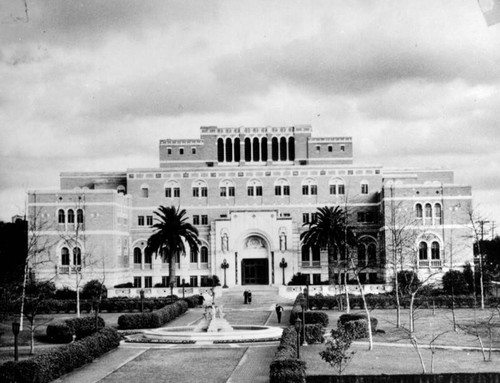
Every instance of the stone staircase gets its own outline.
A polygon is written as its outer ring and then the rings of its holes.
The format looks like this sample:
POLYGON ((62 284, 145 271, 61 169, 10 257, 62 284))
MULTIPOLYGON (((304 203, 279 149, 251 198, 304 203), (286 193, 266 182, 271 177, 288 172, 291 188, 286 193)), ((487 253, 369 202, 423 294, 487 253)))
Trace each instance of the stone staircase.
POLYGON ((248 285, 244 286, 238 286, 222 289, 222 297, 216 297, 216 302, 222 305, 226 308, 237 308, 260 309, 264 309, 268 310, 278 303, 282 305, 291 304, 291 300, 278 296, 279 288, 275 286, 261 285, 248 285), (250 290, 252 294, 252 303, 248 305, 244 305, 244 296, 243 294, 245 290, 250 290))

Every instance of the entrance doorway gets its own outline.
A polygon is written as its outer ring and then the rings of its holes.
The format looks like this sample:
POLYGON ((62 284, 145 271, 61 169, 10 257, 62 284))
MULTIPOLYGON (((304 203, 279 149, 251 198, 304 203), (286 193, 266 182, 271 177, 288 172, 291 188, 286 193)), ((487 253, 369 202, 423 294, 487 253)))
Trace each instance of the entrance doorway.
POLYGON ((269 284, 268 267, 268 259, 242 259, 242 285, 265 285, 269 284))

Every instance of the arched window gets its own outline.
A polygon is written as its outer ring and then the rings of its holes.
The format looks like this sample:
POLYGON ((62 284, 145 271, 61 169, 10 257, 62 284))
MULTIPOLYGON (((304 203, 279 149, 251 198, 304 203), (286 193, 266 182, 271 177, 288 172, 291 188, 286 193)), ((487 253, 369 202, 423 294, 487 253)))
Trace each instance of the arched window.
POLYGON ((68 223, 73 223, 75 222, 75 218, 74 211, 71 209, 69 209, 68 212, 68 223))
POLYGON ((200 262, 203 263, 208 263, 208 248, 206 246, 202 246, 200 250, 200 262))
POLYGON ((79 247, 75 247, 73 250, 73 264, 76 266, 80 266, 82 262, 81 257, 81 250, 79 247))
POLYGON ((295 146, 294 137, 290 137, 288 143, 288 156, 290 161, 294 161, 295 157, 295 146))
POLYGON ((253 140, 253 161, 255 162, 260 161, 260 155, 259 140, 256 136, 253 140))
POLYGON ((78 209, 77 212, 77 223, 83 223, 83 211, 82 209, 78 209))
POLYGON ((302 183, 302 195, 317 195, 317 181, 311 178, 306 178, 302 183))
POLYGON ((329 189, 330 195, 344 195, 345 193, 345 185, 343 180, 339 178, 332 178, 329 182, 329 189))
POLYGON ((207 197, 208 195, 208 188, 207 183, 203 180, 197 180, 192 183, 192 196, 195 197, 207 197))
POLYGON ((442 212, 441 205, 438 203, 437 202, 434 206, 434 210, 435 224, 439 224, 438 225, 442 223, 442 212))
POLYGON ((65 213, 63 209, 59 209, 58 214, 58 223, 65 223, 65 213))
POLYGON ((198 254, 192 251, 190 253, 190 263, 198 263, 198 254))
POLYGON ((438 242, 434 241, 431 245, 431 259, 434 260, 439 260, 440 258, 440 246, 438 242))
POLYGON ((422 206, 420 203, 417 203, 415 207, 416 217, 418 218, 422 218, 423 215, 422 206))
POLYGON ((69 266, 70 264, 70 259, 69 250, 67 247, 63 247, 61 250, 61 264, 64 266, 69 266))
POLYGON ((275 191, 275 195, 278 196, 289 196, 290 194, 290 185, 289 181, 283 178, 277 179, 274 185, 275 191))
POLYGON ((267 146, 267 138, 265 137, 264 136, 261 140, 261 160, 263 161, 267 161, 268 157, 267 146))
POLYGON ((232 143, 231 138, 226 138, 226 161, 228 162, 232 162, 233 158, 232 153, 232 143))
POLYGON ((368 246, 368 261, 370 265, 375 265, 377 261, 377 255, 376 246, 374 243, 370 243, 368 246))
POLYGON ((238 137, 234 139, 234 161, 236 162, 240 162, 240 140, 238 137))
POLYGON ((217 141, 217 156, 218 162, 224 162, 224 143, 222 138, 219 138, 217 141))
POLYGON ((427 203, 425 206, 425 218, 431 218, 432 216, 432 209, 431 204, 427 203))
POLYGON ((180 186, 178 182, 173 180, 166 182, 164 186, 165 196, 167 198, 179 198, 180 196, 180 186))
POLYGON ((280 160, 282 161, 286 161, 287 159, 287 141, 285 137, 281 137, 280 142, 280 160))
POLYGON ((263 190, 261 181, 257 179, 252 179, 247 182, 247 195, 250 196, 262 196, 263 190))
POLYGON ((366 249, 364 244, 360 244, 357 246, 358 260, 358 265, 359 267, 363 267, 366 266, 366 249))
POLYGON ((361 194, 368 194, 369 189, 368 186, 368 182, 366 181, 362 181, 360 185, 361 185, 361 194))
POLYGON ((278 138, 274 137, 272 139, 272 161, 278 161, 279 159, 279 151, 278 138))
POLYGON ((427 250, 427 243, 425 242, 420 242, 419 247, 419 259, 422 260, 426 260, 428 259, 427 250))
POLYGON ((147 264, 151 264, 152 262, 152 253, 147 251, 144 251, 144 263, 147 264))
POLYGON ((245 160, 246 162, 250 162, 251 160, 251 154, 252 150, 251 145, 251 139, 247 137, 244 142, 245 143, 244 148, 245 146, 245 160))
POLYGON ((235 195, 235 188, 234 183, 230 180, 224 180, 219 183, 220 197, 234 197, 235 195))
POLYGON ((134 247, 133 257, 134 255, 134 264, 141 264, 142 262, 142 252, 140 248, 136 247, 135 249, 134 247))
POLYGON ((142 185, 141 186, 141 197, 144 198, 148 198, 149 196, 149 189, 148 185, 144 184, 142 185))
POLYGON ((303 245, 301 248, 302 262, 308 262, 309 260, 309 248, 307 246, 303 245))

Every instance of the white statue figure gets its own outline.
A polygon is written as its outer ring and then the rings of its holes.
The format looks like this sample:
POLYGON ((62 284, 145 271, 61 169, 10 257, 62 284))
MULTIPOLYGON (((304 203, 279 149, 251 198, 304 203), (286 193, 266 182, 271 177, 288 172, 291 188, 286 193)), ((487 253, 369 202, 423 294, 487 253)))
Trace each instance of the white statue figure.
POLYGON ((228 250, 228 238, 227 234, 223 234, 222 237, 222 250, 223 252, 227 252, 228 250))
POLYGON ((286 235, 285 233, 281 233, 280 236, 280 249, 282 252, 286 251, 286 235))

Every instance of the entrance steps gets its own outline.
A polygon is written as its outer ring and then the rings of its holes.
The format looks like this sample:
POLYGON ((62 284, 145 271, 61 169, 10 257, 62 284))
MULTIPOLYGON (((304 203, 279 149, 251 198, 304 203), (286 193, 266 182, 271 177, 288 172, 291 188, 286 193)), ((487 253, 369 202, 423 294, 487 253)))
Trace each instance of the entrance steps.
POLYGON ((279 289, 277 286, 261 285, 246 285, 242 286, 238 286, 222 289, 222 296, 217 298, 216 297, 216 302, 229 308, 263 308, 268 309, 274 307, 274 305, 278 303, 283 304, 288 304, 290 300, 279 296, 279 289), (252 302, 249 306, 244 304, 244 296, 243 294, 246 289, 252 292, 252 302))

